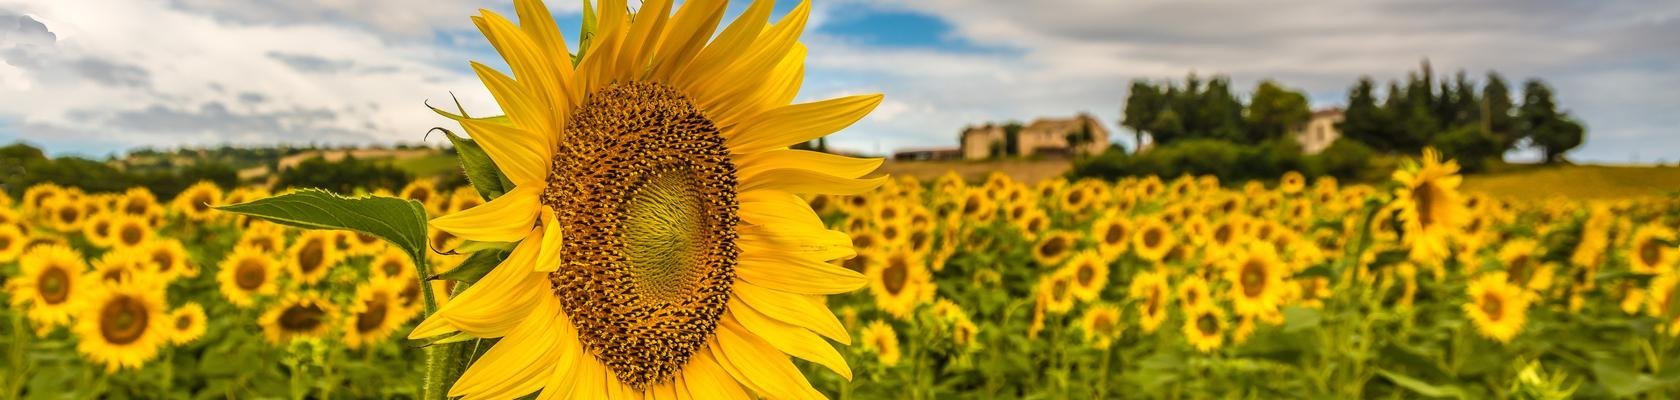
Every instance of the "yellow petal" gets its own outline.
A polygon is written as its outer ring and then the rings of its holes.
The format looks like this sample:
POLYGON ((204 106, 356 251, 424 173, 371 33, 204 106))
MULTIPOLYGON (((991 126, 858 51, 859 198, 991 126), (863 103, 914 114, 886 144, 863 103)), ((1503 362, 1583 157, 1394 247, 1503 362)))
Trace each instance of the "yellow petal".
POLYGON ((672 75, 692 61, 711 37, 722 18, 727 2, 722 0, 690 0, 685 2, 671 19, 671 27, 664 33, 652 70, 652 79, 656 81, 669 81, 672 75))
POLYGON ((514 125, 478 119, 463 119, 459 121, 473 139, 480 144, 501 172, 511 181, 519 186, 542 186, 548 167, 552 161, 553 150, 544 134, 523 129, 514 125))
POLYGON ((782 253, 770 252, 757 252, 740 258, 735 271, 738 278, 759 286, 793 293, 817 295, 835 294, 848 292, 864 287, 867 283, 866 277, 858 272, 828 263, 782 253))
POLYGON ((713 355, 719 359, 720 365, 740 382, 761 396, 771 396, 798 399, 824 399, 823 395, 815 391, 803 375, 793 364, 788 356, 766 343, 760 338, 726 319, 721 321, 715 333, 715 344, 710 347, 713 355))
POLYGON ((516 0, 515 5, 517 16, 520 22, 520 27, 543 53, 545 59, 554 71, 560 91, 546 94, 550 97, 549 104, 553 107, 552 113, 555 126, 563 126, 571 104, 578 104, 577 99, 571 97, 569 87, 573 73, 571 56, 563 35, 554 21, 551 14, 541 0, 516 0))
POLYGON ((775 2, 774 0, 756 0, 729 25, 708 45, 695 57, 694 61, 673 76, 672 82, 678 87, 687 91, 697 84, 709 79, 717 79, 720 70, 747 51, 758 37, 768 21, 768 17, 775 2))
POLYGON ((740 303, 738 299, 730 299, 729 314, 725 319, 740 325, 746 331, 752 332, 782 352, 823 366, 840 375, 848 381, 852 379, 852 372, 844 359, 835 348, 824 339, 805 328, 788 324, 768 318, 750 307, 740 303))
POLYGON ((760 114, 766 110, 787 105, 796 97, 804 77, 804 64, 807 51, 805 45, 795 44, 781 62, 769 74, 758 88, 738 101, 726 104, 724 108, 713 112, 718 126, 735 126, 744 118, 760 114))
POLYGON ((519 397, 539 390, 553 372, 555 364, 563 353, 558 341, 556 325, 570 323, 563 318, 558 302, 553 302, 548 305, 521 314, 525 315, 522 322, 494 345, 480 358, 474 362, 451 387, 448 395, 472 398, 496 399, 519 397))
POLYGON ((602 398, 598 396, 589 396, 578 384, 582 368, 585 363, 600 365, 592 359, 588 357, 579 340, 574 326, 568 320, 556 326, 557 330, 551 333, 559 339, 557 344, 563 351, 554 364, 553 370, 542 390, 539 399, 591 399, 602 398))
POLYGON ((756 254, 762 252, 774 252, 819 261, 824 261, 854 257, 856 253, 849 236, 841 232, 830 230, 787 229, 780 227, 756 225, 738 227, 739 238, 737 242, 742 254, 756 254))
POLYGON ((533 228, 538 213, 540 189, 533 186, 521 186, 493 200, 462 211, 431 219, 430 224, 453 235, 470 240, 484 242, 511 242, 523 239, 533 228))
POLYGON ((534 310, 557 303, 550 290, 546 274, 532 271, 529 266, 534 261, 539 250, 541 240, 534 231, 532 236, 522 241, 504 261, 487 273, 484 277, 440 308, 436 314, 446 319, 457 329, 482 338, 497 337, 505 334, 534 310))
POLYGON ((540 132, 550 132, 550 114, 520 85, 511 78, 480 63, 471 61, 470 65, 503 110, 514 124, 538 139, 543 141, 541 149, 553 149, 553 144, 550 135, 536 134, 540 132))
POLYGON ((786 168, 799 168, 823 172, 827 174, 847 178, 858 178, 873 172, 883 163, 884 159, 878 158, 857 158, 815 151, 788 149, 775 149, 758 153, 746 154, 737 157, 736 162, 739 180, 746 181, 757 175, 767 171, 786 168))
POLYGON ((556 369, 555 374, 545 387, 540 398, 547 399, 609 399, 607 381, 603 378, 608 369, 595 359, 575 339, 576 332, 571 330, 572 336, 571 342, 577 344, 578 354, 572 368, 567 369, 563 363, 556 369))
POLYGON ((706 80, 688 88, 688 92, 703 110, 733 110, 741 108, 741 102, 755 99, 751 96, 775 77, 770 73, 784 60, 795 46, 804 29, 810 10, 810 2, 806 0, 787 13, 779 22, 769 28, 758 38, 744 55, 719 72, 717 76, 736 77, 728 80, 718 79, 706 80))
POLYGON ((733 286, 733 294, 745 304, 764 315, 773 319, 796 326, 803 327, 830 339, 845 344, 851 344, 851 336, 829 308, 810 297, 769 289, 749 283, 739 282, 733 286))
POLYGON ((644 0, 631 23, 620 51, 619 60, 619 67, 628 74, 625 78, 634 79, 641 79, 649 65, 647 57, 651 57, 670 14, 671 0, 644 0))
POLYGON ((553 110, 556 106, 546 94, 561 92, 556 71, 545 51, 523 30, 501 15, 481 9, 480 16, 472 17, 473 21, 511 68, 517 81, 526 86, 531 93, 536 93, 543 109, 553 110))
MULTIPOLYGON (((716 399, 746 399, 751 398, 742 386, 722 368, 719 362, 710 351, 702 350, 694 353, 679 378, 683 383, 684 391, 678 393, 680 397, 686 393, 686 398, 699 400, 716 399)), ((714 339, 709 345, 715 345, 714 339)))
POLYGON ((536 272, 554 272, 562 261, 563 243, 563 229, 554 215, 552 208, 544 207, 540 213, 543 232, 541 250, 534 264, 536 272))
POLYGON ((815 102, 789 105, 770 110, 754 117, 749 121, 724 133, 726 143, 732 153, 745 154, 785 147, 819 138, 836 132, 856 122, 875 108, 883 100, 880 94, 845 97, 815 102))
POLYGON ((752 225, 788 225, 819 230, 826 229, 821 220, 806 201, 790 193, 774 190, 756 190, 737 194, 737 199, 739 203, 738 212, 743 222, 752 225))
POLYGON ((885 176, 857 179, 831 175, 825 172, 801 168, 779 168, 755 174, 752 179, 742 180, 737 190, 743 192, 764 189, 778 190, 795 193, 845 195, 856 195, 866 193, 885 183, 888 178, 885 176))

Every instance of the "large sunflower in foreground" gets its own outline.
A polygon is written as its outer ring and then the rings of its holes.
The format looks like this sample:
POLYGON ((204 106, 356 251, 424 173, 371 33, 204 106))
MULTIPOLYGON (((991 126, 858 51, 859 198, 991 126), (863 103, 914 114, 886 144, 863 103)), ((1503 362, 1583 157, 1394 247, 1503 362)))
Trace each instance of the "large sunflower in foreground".
POLYGON ((836 132, 863 117, 882 100, 877 94, 790 105, 802 80, 805 49, 798 42, 811 8, 804 2, 773 24, 767 23, 774 1, 756 1, 712 39, 726 9, 724 1, 689 0, 676 10, 669 0, 646 0, 632 18, 624 0, 599 1, 596 27, 576 64, 547 9, 537 0, 515 1, 520 25, 487 11, 472 19, 513 70, 512 78, 476 62, 472 65, 507 117, 482 119, 443 113, 463 125, 515 187, 489 203, 432 220, 432 225, 462 239, 484 242, 519 242, 506 260, 415 328, 410 338, 432 337, 457 331, 501 340, 456 381, 448 394, 470 398, 512 398, 541 390, 544 396, 689 393, 694 398, 740 398, 748 395, 821 398, 788 356, 803 358, 850 377, 849 367, 823 337, 847 344, 851 338, 820 296, 855 290, 867 283, 863 275, 828 262, 854 255, 848 234, 828 230, 799 194, 855 195, 877 187, 885 178, 859 179, 881 163, 786 148, 836 132))
POLYGON ((1420 160, 1405 162, 1401 168, 1393 173, 1393 180, 1400 185, 1395 191, 1395 204, 1398 208, 1397 218, 1403 228, 1405 245, 1409 248, 1411 258, 1425 263, 1438 262, 1448 255, 1448 245, 1468 217, 1457 189, 1462 181, 1457 162, 1450 160, 1442 161, 1440 153, 1432 149, 1425 149, 1420 160))

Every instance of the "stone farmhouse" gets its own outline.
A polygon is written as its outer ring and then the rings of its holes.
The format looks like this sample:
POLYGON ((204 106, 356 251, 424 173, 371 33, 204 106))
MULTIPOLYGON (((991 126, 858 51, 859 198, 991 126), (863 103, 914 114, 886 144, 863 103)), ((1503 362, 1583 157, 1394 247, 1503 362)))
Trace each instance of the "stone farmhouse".
MULTIPOLYGON (((1095 155, 1105 150, 1109 144, 1109 133, 1098 120, 1085 112, 1070 118, 1038 118, 1021 128, 1017 136, 1019 156, 1050 156, 1095 155), (1069 135, 1081 135, 1089 132, 1089 139, 1070 147, 1069 135)), ((989 123, 984 125, 966 127, 960 135, 960 148, 962 158, 971 160, 986 159, 1002 154, 1007 141, 1005 128, 1000 124, 989 123)))
POLYGON ((1294 131, 1293 135, 1301 146, 1303 153, 1308 154, 1315 154, 1324 150, 1341 135, 1335 124, 1344 120, 1344 110, 1340 108, 1326 108, 1313 112, 1309 120, 1294 131))

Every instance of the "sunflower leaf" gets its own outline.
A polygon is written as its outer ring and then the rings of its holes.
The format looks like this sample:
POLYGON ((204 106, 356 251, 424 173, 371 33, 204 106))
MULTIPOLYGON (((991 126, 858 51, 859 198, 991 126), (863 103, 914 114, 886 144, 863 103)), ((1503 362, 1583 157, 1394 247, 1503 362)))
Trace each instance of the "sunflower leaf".
POLYGON ((462 137, 447 129, 441 128, 433 128, 443 132, 452 143, 460 160, 461 166, 469 182, 485 201, 493 200, 506 192, 510 187, 503 184, 508 181, 483 148, 471 139, 462 137))
POLYGON ((475 283, 504 260, 510 252, 493 249, 488 249, 473 253, 459 265, 448 271, 427 279, 430 280, 443 279, 469 283, 475 283))
POLYGON ((346 197, 321 189, 310 188, 243 203, 215 206, 216 210, 260 218, 284 225, 308 229, 349 230, 376 236, 402 249, 419 265, 423 265, 427 248, 427 217, 423 206, 418 201, 384 196, 346 197))
POLYGON ((1407 389, 1422 396, 1434 398, 1467 398, 1467 394, 1462 388, 1452 385, 1437 385, 1385 369, 1377 369, 1378 373, 1396 385, 1407 389))

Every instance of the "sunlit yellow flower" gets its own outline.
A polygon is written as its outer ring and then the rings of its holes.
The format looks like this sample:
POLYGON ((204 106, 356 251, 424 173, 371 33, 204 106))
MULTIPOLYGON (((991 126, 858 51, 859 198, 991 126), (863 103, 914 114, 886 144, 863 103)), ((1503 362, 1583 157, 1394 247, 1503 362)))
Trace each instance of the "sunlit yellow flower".
POLYGON ((342 255, 335 245, 336 231, 320 231, 305 231, 286 252, 284 265, 291 278, 306 284, 318 282, 326 277, 327 273, 340 261, 342 255))
POLYGON ((401 281, 385 278, 374 278, 358 287, 354 298, 344 317, 341 329, 345 345, 352 349, 383 341, 391 336, 401 324, 409 319, 408 309, 401 307, 398 295, 403 286, 401 281))
POLYGON ((1165 276, 1156 272, 1146 271, 1134 275, 1127 294, 1137 302, 1137 308, 1139 312, 1139 327, 1146 333, 1153 333, 1166 319, 1168 299, 1170 289, 1165 276))
POLYGON ((1052 223, 1048 214, 1042 210, 1035 207, 1028 207, 1026 213, 1019 219, 1013 222, 1017 229, 1021 231, 1023 237, 1029 240, 1034 240, 1049 229, 1052 223))
POLYGON ((55 327, 68 324, 76 308, 85 297, 90 285, 85 282, 84 271, 88 270, 81 254, 66 246, 51 245, 31 248, 18 259, 18 276, 5 282, 10 304, 16 309, 21 310, 36 326, 37 333, 44 334, 55 327))
POLYGON ((1288 171, 1281 176, 1278 187, 1279 191, 1286 194, 1293 194, 1300 193, 1305 187, 1305 178, 1299 171, 1288 171))
POLYGON ((1553 268, 1541 261, 1542 251, 1538 243, 1530 239, 1514 239, 1506 242, 1497 255, 1500 262, 1504 267, 1508 277, 1513 284, 1535 291, 1541 291, 1551 288, 1553 276, 1553 268))
POLYGON ((1072 290, 1074 296, 1083 301, 1093 301, 1097 300, 1102 290, 1108 284, 1109 268, 1108 262, 1094 251, 1086 250, 1075 254, 1067 263, 1064 268, 1072 278, 1073 285, 1072 290))
POLYGON ((875 354, 881 364, 887 366, 894 366, 901 360, 901 353, 898 338, 892 326, 886 320, 875 320, 864 327, 860 333, 860 339, 862 347, 875 354))
POLYGON ((60 232, 80 232, 83 223, 88 216, 86 205, 83 199, 78 196, 62 195, 45 200, 39 212, 46 225, 51 228, 60 232))
POLYGON ((116 283, 134 279, 140 275, 153 276, 167 283, 168 279, 158 275, 149 254, 142 248, 132 248, 130 249, 117 249, 108 251, 97 259, 93 261, 91 277, 99 281, 107 283, 116 283))
POLYGON ((1667 227, 1655 224, 1647 224, 1638 227, 1629 243, 1627 254, 1631 270, 1637 273, 1650 274, 1657 274, 1673 264, 1676 257, 1676 247, 1670 243, 1674 242, 1676 237, 1674 231, 1667 227))
POLYGON ((185 189, 173 201, 173 209, 190 220, 197 221, 205 221, 217 216, 211 207, 222 204, 223 193, 220 187, 210 181, 201 181, 185 189))
POLYGON ((1190 275, 1183 278, 1180 282, 1177 288, 1177 299, 1181 309, 1186 310, 1212 306, 1214 301, 1209 283, 1206 279, 1196 275, 1190 275))
POLYGON ((1462 307, 1468 317, 1475 325, 1481 335, 1503 343, 1508 342, 1520 332, 1526 321, 1526 312, 1532 296, 1521 287, 1508 283, 1508 278, 1504 272, 1494 272, 1482 276, 1471 282, 1467 289, 1469 300, 1462 307))
POLYGON ((1229 296, 1236 314, 1246 316, 1276 311, 1281 302, 1286 289, 1284 279, 1289 269, 1279 259, 1274 248, 1267 243, 1257 243, 1250 246, 1226 263, 1224 276, 1229 285, 1229 296))
POLYGON ((1124 328, 1120 322, 1120 310, 1113 305, 1099 304, 1088 308, 1081 318, 1080 323, 1087 344, 1097 349, 1106 349, 1110 347, 1113 341, 1119 338, 1124 328))
POLYGON ((1043 303, 1046 311, 1057 314, 1065 313, 1071 310, 1075 303, 1073 275, 1066 269, 1059 269, 1052 273, 1041 276, 1035 291, 1038 301, 1043 303))
POLYGON ((448 200, 445 194, 440 194, 433 181, 426 179, 420 179, 408 183, 400 192, 398 197, 418 201, 428 212, 435 213, 441 211, 442 207, 446 206, 448 200))
POLYGON ((878 256, 871 256, 878 261, 868 266, 867 272, 868 286, 875 299, 876 305, 882 310, 898 318, 907 318, 914 309, 923 299, 924 288, 932 284, 931 275, 922 257, 916 253, 900 250, 887 252, 878 256))
POLYGON ((194 277, 198 275, 198 268, 190 263, 186 247, 178 239, 154 239, 140 246, 139 250, 148 257, 151 262, 152 272, 159 275, 166 282, 181 277, 194 277))
POLYGON ((260 315, 258 322, 262 329, 264 337, 269 343, 282 345, 301 338, 315 338, 324 336, 332 327, 332 322, 337 320, 339 310, 336 306, 314 294, 306 293, 292 293, 260 315))
POLYGON ((89 285, 90 290, 78 311, 74 331, 77 337, 77 351, 103 366, 109 371, 113 372, 123 368, 138 368, 155 356, 170 334, 170 326, 165 314, 162 289, 143 278, 101 285, 89 285))
POLYGON ((1607 206, 1600 204, 1595 204, 1590 209, 1588 216, 1582 225, 1579 243, 1571 254, 1570 261, 1573 265, 1585 267, 1598 267, 1609 245, 1609 236, 1614 220, 1614 216, 1607 206))
POLYGON ((1214 351, 1223 345, 1225 332, 1228 324, 1223 311, 1217 306, 1210 305, 1185 310, 1185 321, 1182 331, 1188 343, 1197 350, 1205 353, 1214 351))
POLYGON ((1099 253, 1106 259, 1113 260, 1126 252, 1131 242, 1132 226, 1129 220, 1117 213, 1108 213, 1094 221, 1092 225, 1090 235, 1096 240, 1099 253))
POLYGON ((207 328, 207 317, 202 306, 197 303, 189 302, 169 313, 167 318, 168 330, 168 338, 171 343, 178 345, 190 343, 203 336, 207 328))
POLYGON ((1166 253, 1177 245, 1177 239, 1170 226, 1157 217, 1146 217, 1136 221, 1136 225, 1134 230, 1132 248, 1134 253, 1144 260, 1155 262, 1162 260, 1166 253))
POLYGON ((1460 166, 1455 161, 1449 160, 1443 162, 1439 153, 1432 149, 1425 149, 1421 159, 1417 161, 1408 160, 1393 175, 1393 180, 1400 186, 1395 192, 1395 203, 1398 208, 1397 220, 1402 223, 1405 233, 1403 239, 1413 259, 1425 262, 1438 262, 1448 255, 1448 245, 1467 218, 1457 189, 1463 178, 1457 174, 1460 166))
POLYGON ((250 307, 255 303, 253 297, 273 295, 279 290, 277 282, 279 271, 278 262, 270 255, 257 248, 249 246, 236 246, 219 265, 217 276, 221 293, 231 303, 240 307, 250 307))
POLYGON ((9 224, 0 224, 0 263, 8 263, 13 261, 23 254, 28 243, 28 237, 17 225, 9 224))
POLYGON ((1073 234, 1063 231, 1050 231, 1040 237, 1032 247, 1032 256, 1039 266, 1048 268, 1058 266, 1072 254, 1076 251, 1075 247, 1077 239, 1073 234))
POLYGON ((1680 316, 1669 317, 1672 307, 1680 307, 1680 304, 1673 303, 1674 291, 1680 288, 1680 272, 1669 271, 1651 280, 1648 312, 1651 316, 1660 319, 1659 329, 1672 336, 1680 336, 1680 316))
POLYGON ((279 225, 263 221, 258 221, 253 223, 242 232, 237 245, 254 248, 263 253, 274 255, 279 255, 286 247, 285 229, 279 225))
POLYGON ((138 248, 150 240, 155 234, 148 222, 140 217, 125 215, 113 216, 111 228, 110 243, 114 249, 129 249, 138 248))

